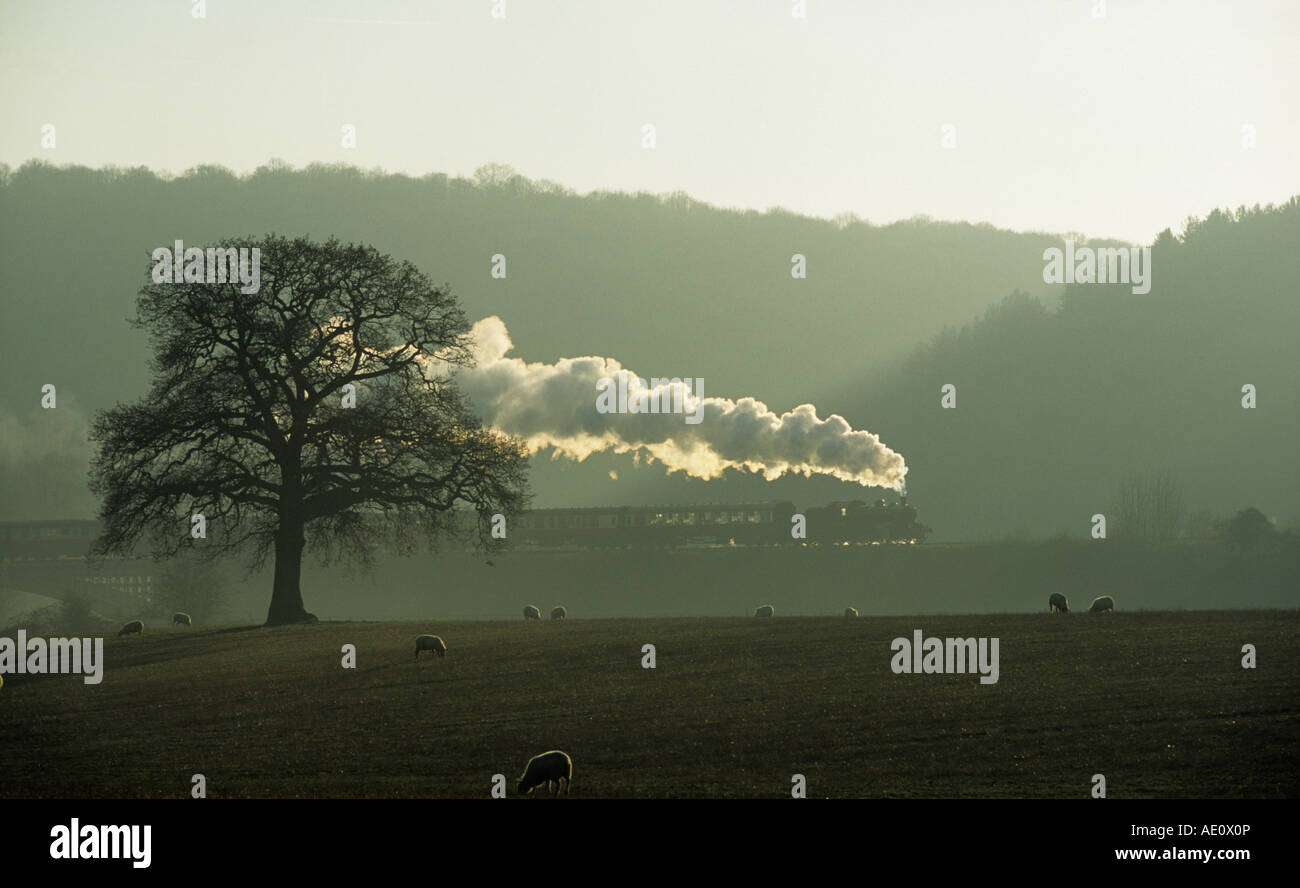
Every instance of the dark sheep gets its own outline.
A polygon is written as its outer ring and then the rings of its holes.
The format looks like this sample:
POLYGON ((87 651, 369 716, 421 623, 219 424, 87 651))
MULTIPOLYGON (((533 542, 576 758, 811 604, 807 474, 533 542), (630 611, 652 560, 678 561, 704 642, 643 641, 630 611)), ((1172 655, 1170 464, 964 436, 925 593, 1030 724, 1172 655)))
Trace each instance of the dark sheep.
POLYGON ((417 637, 416 641, 415 654, 417 661, 420 652, 426 650, 441 657, 445 657, 447 649, 445 642, 440 636, 425 634, 417 637))
POLYGON ((559 750, 553 750, 535 756, 528 761, 524 774, 517 780, 516 793, 529 794, 538 786, 545 784, 552 791, 552 795, 558 795, 561 788, 566 796, 571 789, 572 775, 572 761, 569 755, 559 750))
POLYGON ((1090 613, 1099 613, 1104 612, 1109 613, 1113 613, 1115 606, 1112 596, 1100 596, 1094 600, 1089 610, 1090 613))
POLYGON ((523 613, 525 620, 541 620, 541 613, 540 609, 533 605, 525 606, 523 613))
POLYGON ((118 633, 118 638, 130 634, 142 634, 143 630, 143 625, 142 621, 136 620, 125 624, 118 633))
POLYGON ((1052 593, 1049 599, 1049 613, 1055 612, 1058 613, 1069 613, 1068 600, 1062 593, 1052 593))

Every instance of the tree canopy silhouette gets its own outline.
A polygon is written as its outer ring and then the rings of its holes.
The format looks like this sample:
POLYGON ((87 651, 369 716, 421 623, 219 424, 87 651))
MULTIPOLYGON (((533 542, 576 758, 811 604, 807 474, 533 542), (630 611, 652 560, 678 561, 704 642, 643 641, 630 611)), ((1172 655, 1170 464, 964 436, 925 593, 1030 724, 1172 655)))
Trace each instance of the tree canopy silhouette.
POLYGON ((220 248, 260 248, 260 290, 246 295, 240 283, 148 283, 139 292, 135 325, 148 331, 154 349, 151 390, 142 401, 100 412, 92 425, 91 489, 103 498, 99 514, 105 530, 92 549, 94 555, 123 554, 147 537, 157 558, 199 547, 211 555, 240 550, 256 568, 273 549, 276 561, 267 625, 314 621, 304 606, 300 586, 302 555, 307 548, 369 566, 377 546, 407 552, 461 529, 453 511, 459 502, 477 512, 476 529, 466 531, 487 548, 492 513, 515 514, 525 506, 527 454, 521 442, 483 427, 454 383, 454 368, 471 363, 467 320, 447 288, 434 286, 412 263, 396 261, 371 247, 270 236, 258 242, 226 240, 220 248), (206 539, 192 536, 194 515, 203 515, 206 539))
POLYGON ((1233 551, 1239 554, 1248 553, 1264 548, 1276 538, 1277 534, 1272 522, 1258 509, 1252 507, 1240 511, 1232 518, 1224 522, 1223 529, 1224 537, 1233 551))

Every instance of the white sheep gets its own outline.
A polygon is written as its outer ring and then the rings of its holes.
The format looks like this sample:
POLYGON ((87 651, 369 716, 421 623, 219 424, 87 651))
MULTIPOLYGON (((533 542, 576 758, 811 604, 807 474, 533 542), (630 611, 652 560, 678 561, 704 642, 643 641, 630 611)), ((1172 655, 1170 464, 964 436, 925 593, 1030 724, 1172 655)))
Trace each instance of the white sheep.
POLYGON ((859 613, 856 608, 852 607, 846 607, 844 614, 845 617, 854 618, 858 617, 859 613))
POLYGON ((557 606, 552 609, 549 617, 553 620, 565 619, 567 616, 567 610, 562 606, 557 606))
POLYGON ((771 605, 766 605, 759 607, 756 611, 755 616, 762 617, 770 617, 774 616, 774 607, 771 605))
POLYGON ((417 637, 416 641, 415 654, 417 661, 420 652, 427 650, 439 656, 445 656, 447 648, 443 639, 439 636, 427 634, 424 634, 417 637))
POLYGON ((1094 600, 1089 610, 1090 613, 1097 613, 1104 612, 1113 613, 1115 606, 1112 596, 1100 596, 1094 600))
POLYGON ((1049 613, 1055 612, 1058 613, 1069 613, 1068 601, 1065 595, 1058 593, 1052 593, 1049 598, 1049 613))
POLYGON ((523 613, 525 620, 541 620, 541 613, 540 609, 533 605, 529 605, 524 608, 523 613))
POLYGON ((544 784, 552 791, 552 795, 557 795, 562 787, 565 795, 569 794, 572 780, 572 760, 567 753, 557 750, 553 750, 535 756, 528 761, 524 774, 517 780, 516 793, 529 794, 538 786, 544 784))
POLYGON ((192 626, 192 620, 189 614, 182 612, 177 612, 173 614, 172 621, 172 625, 192 626))
POLYGON ((131 634, 142 634, 143 630, 143 623, 139 619, 125 624, 118 633, 118 637, 131 634))

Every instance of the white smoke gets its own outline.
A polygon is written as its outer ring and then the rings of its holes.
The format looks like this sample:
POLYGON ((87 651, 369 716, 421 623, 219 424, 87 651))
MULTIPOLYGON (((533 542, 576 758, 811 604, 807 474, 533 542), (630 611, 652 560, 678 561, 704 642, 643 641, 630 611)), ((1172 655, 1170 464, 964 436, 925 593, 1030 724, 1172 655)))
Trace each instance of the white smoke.
MULTIPOLYGON (((751 396, 736 400, 692 394, 690 379, 649 390, 651 395, 682 388, 682 413, 601 413, 597 408, 598 380, 618 377, 625 368, 613 358, 593 357, 562 358, 553 364, 531 363, 506 355, 514 347, 504 323, 495 315, 476 322, 471 331, 476 366, 456 370, 456 381, 486 424, 523 440, 531 451, 551 446, 555 455, 579 461, 599 451, 644 454, 664 464, 669 472, 680 471, 703 480, 719 477, 727 468, 746 469, 773 480, 787 473, 826 475, 863 485, 902 489, 907 468, 902 455, 886 447, 874 433, 854 429, 838 414, 820 419, 813 404, 804 404, 779 416, 751 396), (683 421, 688 414, 696 414, 691 423, 683 421)), ((637 375, 629 371, 629 392, 637 393, 637 375)))

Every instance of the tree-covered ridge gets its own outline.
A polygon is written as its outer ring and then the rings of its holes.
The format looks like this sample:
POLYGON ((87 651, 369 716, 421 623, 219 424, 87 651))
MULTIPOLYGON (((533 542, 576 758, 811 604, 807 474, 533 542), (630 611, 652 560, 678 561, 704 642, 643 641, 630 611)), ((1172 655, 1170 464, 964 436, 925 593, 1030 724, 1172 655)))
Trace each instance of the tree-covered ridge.
POLYGON ((951 326, 917 348, 896 370, 868 385, 856 414, 868 415, 909 460, 909 489, 939 532, 976 539, 983 527, 995 535, 1060 531, 1083 536, 1092 513, 1107 511, 1126 472, 1169 473, 1184 487, 1190 516, 1205 511, 1220 519, 1253 504, 1286 526, 1300 518, 1300 480, 1293 453, 1300 427, 1300 398, 1293 354, 1300 323, 1300 197, 1280 205, 1214 212, 1205 218, 1188 220, 1181 235, 1163 232, 1154 243, 1152 292, 1135 296, 1126 284, 1065 286, 1057 306, 1020 292, 1011 294, 969 323, 951 326), (940 385, 957 385, 958 409, 939 408, 940 385), (1257 407, 1243 408, 1244 385, 1254 385, 1257 407))
MULTIPOLYGON (((822 403, 843 379, 865 380, 945 324, 961 321, 1017 287, 1044 295, 1039 254, 1055 237, 919 219, 878 227, 846 216, 826 221, 782 211, 740 211, 710 206, 681 194, 573 193, 553 183, 530 181, 503 167, 487 167, 470 179, 434 174, 418 178, 323 164, 297 170, 276 162, 243 176, 210 165, 169 177, 142 168, 93 170, 34 162, 0 174, 0 291, 6 293, 7 348, 0 352, 0 368, 21 396, 3 405, 0 421, 27 461, 0 466, 20 491, 5 505, 8 517, 89 516, 96 508, 84 490, 84 428, 93 412, 146 391, 143 337, 127 325, 150 251, 180 239, 188 246, 208 246, 236 231, 256 236, 273 231, 366 244, 415 266, 456 295, 470 320, 498 314, 509 325, 519 356, 535 361, 602 353, 655 375, 703 377, 711 394, 757 397, 781 412, 810 401, 826 412, 847 411, 849 402, 822 403), (61 414, 37 420, 35 400, 25 395, 58 382, 61 414), (807 256, 807 279, 791 278, 792 255, 807 256), (492 256, 506 256, 507 278, 491 278, 492 256), (57 423, 68 427, 56 453, 46 446, 57 423)), ((542 461, 537 490, 539 502, 573 506, 720 496, 679 490, 681 479, 635 470, 625 461, 575 469, 542 461), (624 482, 612 490, 606 476, 616 468, 624 482)))

